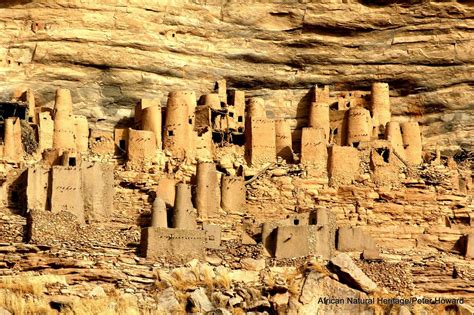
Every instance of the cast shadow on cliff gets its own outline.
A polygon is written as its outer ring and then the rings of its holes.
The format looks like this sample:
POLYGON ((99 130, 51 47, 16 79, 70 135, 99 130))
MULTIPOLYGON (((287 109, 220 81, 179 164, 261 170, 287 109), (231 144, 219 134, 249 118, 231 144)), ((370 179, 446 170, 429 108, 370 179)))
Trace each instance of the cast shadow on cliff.
POLYGON ((298 129, 307 126, 307 122, 309 114, 309 109, 315 93, 315 88, 313 87, 309 89, 299 101, 297 105, 296 111, 296 115, 297 119, 298 119, 296 128, 298 129))
POLYGON ((430 3, 430 0, 359 0, 358 2, 366 6, 372 6, 376 7, 393 5, 396 4, 402 6, 408 6, 426 3, 430 3))
POLYGON ((308 126, 309 108, 310 110, 311 103, 314 97, 315 89, 314 87, 308 89, 301 99, 298 101, 296 109, 296 125, 292 133, 293 148, 295 152, 299 152, 299 150, 301 139, 301 129, 308 126))
POLYGON ((0 8, 9 8, 13 6, 20 5, 24 5, 32 2, 34 0, 4 0, 0 2, 0 8))

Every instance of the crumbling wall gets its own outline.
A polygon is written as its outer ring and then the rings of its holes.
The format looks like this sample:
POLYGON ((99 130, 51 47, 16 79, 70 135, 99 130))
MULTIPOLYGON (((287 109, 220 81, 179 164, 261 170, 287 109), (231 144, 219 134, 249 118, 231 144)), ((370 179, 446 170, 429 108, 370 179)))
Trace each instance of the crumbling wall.
POLYGON ((273 120, 265 119, 255 118, 251 117, 247 118, 245 152, 245 157, 248 164, 254 166, 258 166, 267 163, 274 163, 276 158, 275 129, 275 124, 273 120))
POLYGON ((359 151, 355 148, 348 146, 342 146, 334 145, 330 147, 329 151, 328 174, 329 172, 330 184, 333 186, 346 185, 351 184, 354 179, 360 174, 360 160, 359 151))
POLYGON ((400 185, 400 180, 399 176, 400 168, 399 163, 397 163, 396 158, 391 151, 391 149, 388 143, 384 145, 377 145, 371 148, 370 155, 370 160, 371 176, 374 183, 378 186, 390 187, 391 186, 395 187, 400 185))
POLYGON ((91 153, 99 155, 113 155, 115 152, 115 148, 114 133, 110 131, 106 131, 102 130, 92 129, 90 133, 89 143, 90 151, 91 153))

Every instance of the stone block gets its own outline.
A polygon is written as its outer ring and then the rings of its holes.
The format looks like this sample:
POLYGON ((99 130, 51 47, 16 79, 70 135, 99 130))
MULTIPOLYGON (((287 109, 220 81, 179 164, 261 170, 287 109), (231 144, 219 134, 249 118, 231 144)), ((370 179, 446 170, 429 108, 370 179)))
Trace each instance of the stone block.
POLYGON ((362 258, 365 260, 382 260, 382 258, 380 256, 380 250, 378 249, 365 249, 362 253, 362 258))
POLYGON ((353 261, 349 255, 342 253, 331 259, 331 262, 337 269, 340 279, 345 279, 345 281, 352 283, 356 288, 360 289, 365 292, 370 293, 374 292, 377 288, 377 284, 372 281, 353 261))
MULTIPOLYGON (((209 105, 202 105, 196 107, 195 118, 195 124, 194 129, 197 130, 205 128, 208 128, 212 126, 211 121, 211 109, 209 105)), ((219 106, 220 108, 220 103, 219 106)))

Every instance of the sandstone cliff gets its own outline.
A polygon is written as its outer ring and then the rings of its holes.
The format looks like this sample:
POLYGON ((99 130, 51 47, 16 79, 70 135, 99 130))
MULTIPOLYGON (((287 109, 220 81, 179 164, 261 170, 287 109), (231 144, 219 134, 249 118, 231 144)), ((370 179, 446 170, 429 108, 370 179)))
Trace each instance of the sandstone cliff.
POLYGON ((296 129, 306 124, 308 89, 314 84, 333 84, 333 90, 368 89, 373 81, 387 81, 391 87, 392 110, 399 120, 417 119, 422 122, 426 146, 441 144, 452 149, 462 146, 472 150, 474 134, 474 52, 473 48, 474 10, 470 2, 429 2, 413 4, 394 3, 374 4, 352 1, 264 1, 226 1, 104 0, 100 1, 84 0, 8 0, 0 2, 0 93, 3 99, 20 86, 29 86, 38 92, 38 105, 52 105, 55 87, 61 86, 72 89, 77 112, 109 127, 124 116, 129 116, 136 100, 142 97, 159 96, 164 105, 168 91, 179 89, 193 89, 198 94, 212 90, 214 81, 221 78, 227 79, 229 87, 243 89, 250 95, 262 95, 275 116, 294 118, 292 126, 296 129))

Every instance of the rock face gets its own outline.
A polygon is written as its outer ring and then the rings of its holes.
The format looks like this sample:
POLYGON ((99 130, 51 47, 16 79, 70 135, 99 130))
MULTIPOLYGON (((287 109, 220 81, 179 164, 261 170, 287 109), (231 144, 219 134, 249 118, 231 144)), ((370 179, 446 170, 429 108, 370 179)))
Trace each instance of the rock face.
POLYGON ((0 81, 0 93, 5 99, 20 86, 36 88, 38 105, 51 106, 54 98, 53 90, 57 87, 72 88, 75 111, 103 123, 113 123, 130 115, 138 98, 160 98, 163 106, 169 91, 182 89, 193 90, 200 95, 212 89, 216 80, 226 78, 230 88, 246 89, 248 96, 262 96, 273 116, 291 118, 291 128, 296 129, 306 125, 309 105, 308 89, 314 84, 334 84, 333 90, 370 89, 371 82, 384 81, 390 84, 393 115, 402 121, 410 117, 421 121, 426 145, 462 146, 472 148, 473 126, 474 66, 472 5, 467 2, 435 2, 411 4, 394 4, 390 1, 377 5, 362 1, 307 3, 300 1, 287 1, 283 4, 276 1, 255 2, 214 0, 206 1, 126 0, 118 1, 66 0, 51 1, 43 0, 18 1, 7 0, 0 3, 0 81))
POLYGON ((371 314, 369 303, 369 296, 363 292, 352 289, 322 274, 312 272, 306 278, 302 287, 301 294, 298 299, 292 298, 290 301, 289 314, 371 314), (349 303, 350 300, 358 302, 353 303, 349 303))
POLYGON ((336 266, 340 275, 343 279, 359 288, 364 291, 368 293, 374 292, 377 287, 377 285, 368 277, 362 271, 352 260, 347 254, 342 253, 332 259, 331 258, 331 263, 336 266))

